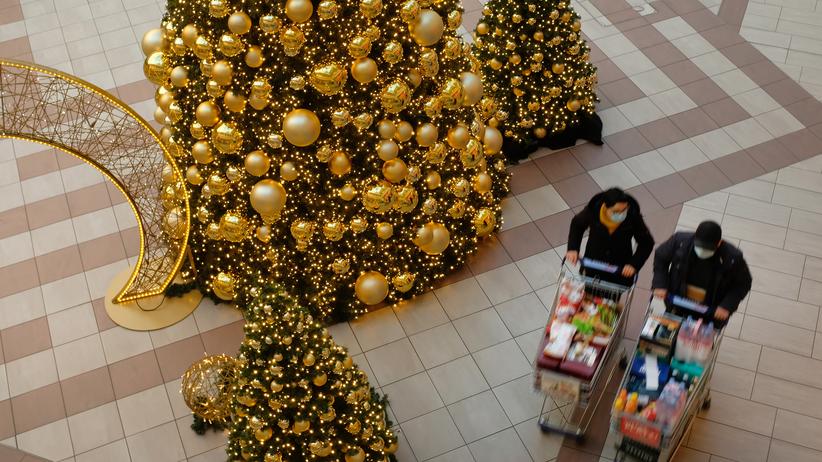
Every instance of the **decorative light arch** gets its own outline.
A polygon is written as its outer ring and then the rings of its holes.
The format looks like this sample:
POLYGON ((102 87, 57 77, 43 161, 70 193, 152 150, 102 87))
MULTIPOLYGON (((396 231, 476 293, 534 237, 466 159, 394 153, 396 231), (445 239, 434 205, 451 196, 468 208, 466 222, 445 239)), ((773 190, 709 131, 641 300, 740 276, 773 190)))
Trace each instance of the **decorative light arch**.
POLYGON ((113 298, 114 303, 123 303, 162 294, 174 278, 183 262, 190 226, 190 210, 183 177, 177 165, 157 134, 146 121, 124 103, 94 85, 56 70, 27 63, 0 59, 0 138, 13 138, 36 142, 58 149, 82 159, 102 173, 123 193, 131 207, 137 222, 140 238, 140 247, 137 261, 126 284, 113 298), (174 208, 178 219, 172 224, 176 232, 168 233, 168 212, 174 208), (172 187, 177 193, 171 197, 162 190, 172 187))

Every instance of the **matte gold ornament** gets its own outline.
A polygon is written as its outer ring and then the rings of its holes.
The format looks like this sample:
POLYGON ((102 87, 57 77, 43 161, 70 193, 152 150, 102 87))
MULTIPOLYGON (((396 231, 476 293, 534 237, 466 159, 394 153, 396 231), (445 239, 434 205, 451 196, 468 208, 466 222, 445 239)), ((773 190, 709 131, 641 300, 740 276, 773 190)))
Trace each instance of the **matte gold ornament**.
POLYGON ((151 29, 144 33, 141 40, 141 47, 144 55, 148 57, 155 52, 161 52, 167 47, 168 43, 163 31, 158 28, 151 29))
POLYGON ((376 224, 375 229, 376 233, 379 238, 384 240, 390 238, 393 234, 393 225, 387 222, 384 222, 376 224))
POLYGON ((564 72, 565 66, 563 63, 556 63, 552 64, 551 69, 554 74, 561 74, 564 72))
POLYGON ((313 3, 309 0, 286 0, 285 10, 286 16, 295 23, 302 23, 309 20, 313 12, 313 3))
POLYGON ((231 65, 228 61, 223 60, 219 60, 214 63, 212 70, 212 79, 218 84, 222 86, 228 85, 231 81, 233 76, 233 69, 231 65))
POLYGON ((298 170, 295 164, 291 160, 283 163, 280 167, 280 176, 283 180, 288 181, 293 181, 297 179, 299 174, 298 170))
POLYGON ((240 132, 233 123, 222 122, 212 131, 212 143, 217 150, 224 154, 234 153, 241 147, 243 140, 242 134, 240 132))
POLYGON ((464 91, 464 99, 461 103, 466 106, 472 106, 480 101, 483 95, 483 87, 481 79, 478 75, 472 72, 463 72, 460 76, 461 85, 464 91))
POLYGON ((241 39, 237 36, 233 34, 223 34, 220 39, 219 44, 219 48, 221 53, 226 56, 232 57, 238 54, 243 51, 244 45, 241 39))
POLYGON ((431 243, 433 239, 433 228, 430 223, 418 228, 412 241, 416 245, 421 248, 431 243))
POLYGON ((567 102, 566 106, 569 111, 574 112, 578 111, 580 109, 581 105, 580 101, 576 99, 572 99, 567 102))
POLYGON ((396 190, 395 197, 395 201, 393 207, 403 213, 411 212, 418 205, 418 194, 415 188, 409 185, 405 185, 396 190))
POLYGON ((473 186, 476 191, 481 194, 487 193, 491 190, 492 184, 492 178, 488 173, 484 172, 480 172, 474 177, 473 186))
POLYGON ((287 56, 295 56, 299 53, 300 49, 305 42, 305 37, 302 31, 298 28, 294 26, 290 26, 284 29, 283 29, 280 35, 280 41, 284 48, 284 50, 287 56))
POLYGON ((396 124, 392 121, 388 119, 384 119, 379 121, 377 125, 378 133, 382 139, 389 139, 393 138, 397 130, 396 124))
POLYGON ((271 238, 271 228, 267 225, 262 225, 257 228, 255 233, 255 237, 260 241, 264 243, 268 243, 271 238))
POLYGON ((328 63, 315 67, 312 71, 309 78, 310 84, 321 93, 325 95, 333 95, 341 91, 347 79, 347 73, 345 68, 336 63, 328 63))
POLYGON ((422 75, 430 77, 435 76, 439 71, 439 63, 437 54, 434 50, 428 49, 423 49, 420 54, 419 59, 419 69, 422 75))
POLYGON ((351 64, 351 73, 355 80, 362 84, 368 83, 374 80, 377 76, 378 72, 378 68, 376 63, 373 59, 365 57, 357 59, 351 64))
POLYGON ((374 18, 380 14, 382 10, 383 5, 381 0, 361 0, 359 6, 360 11, 365 17, 370 19, 374 18))
POLYGON ((186 173, 186 180, 190 183, 194 185, 201 185, 204 181, 199 170, 196 165, 192 165, 187 168, 186 173))
POLYGON ((287 194, 281 183, 270 179, 263 179, 256 183, 252 188, 249 195, 252 208, 259 213, 266 223, 270 223, 277 219, 286 202, 287 194))
POLYGON ((237 281, 235 276, 231 273, 223 272, 219 272, 212 281, 212 290, 217 297, 223 300, 230 301, 234 299, 236 295, 235 289, 237 281))
POLYGON ((521 61, 521 56, 517 54, 514 54, 509 57, 509 61, 511 64, 518 65, 521 61))
POLYGON ((414 88, 417 88, 422 82, 422 74, 416 69, 410 69, 407 74, 407 78, 414 88))
POLYGON ((402 60, 403 54, 403 50, 402 46, 399 42, 395 41, 391 41, 386 44, 382 54, 384 60, 390 64, 395 64, 402 60))
POLYGON ((343 237, 346 227, 342 222, 336 221, 328 221, 323 224, 322 232, 325 238, 331 241, 338 241, 343 237))
POLYGON ((454 78, 449 78, 443 86, 439 98, 444 108, 449 109, 455 109, 461 106, 462 103, 465 96, 464 90, 460 81, 454 78))
POLYGON ((317 9, 317 13, 321 20, 327 20, 335 17, 339 10, 339 6, 335 1, 331 0, 324 0, 319 3, 317 9))
POLYGON ((441 184, 441 178, 440 174, 436 171, 431 170, 426 175, 425 181, 426 187, 430 190, 438 189, 441 184))
POLYGON ((209 143, 205 141, 197 141, 192 147, 192 155, 196 161, 203 164, 207 164, 213 161, 213 157, 209 143))
POLYGON ((413 126, 409 122, 405 121, 400 121, 397 125, 397 129, 394 135, 395 139, 400 142, 404 142, 408 141, 413 137, 414 133, 413 126))
POLYGON ((350 223, 350 228, 352 232, 356 234, 360 233, 364 231, 368 228, 368 221, 361 217, 353 217, 350 223))
POLYGON ((221 237, 232 242, 241 242, 246 238, 248 229, 248 221, 240 215, 234 212, 228 212, 221 217, 220 222, 221 237))
POLYGON ((383 109, 390 113, 397 113, 403 110, 409 104, 411 97, 411 91, 403 81, 399 80, 395 80, 383 88, 380 96, 383 109))
POLYGON ((354 58, 362 58, 367 56, 370 52, 372 44, 371 40, 365 36, 359 35, 352 38, 347 47, 350 56, 354 58))
POLYGON ((288 141, 295 146, 304 147, 313 144, 319 137, 321 128, 320 121, 314 112, 306 109, 294 109, 287 114, 283 121, 283 134, 288 141))
POLYGON ((350 172, 351 168, 351 163, 349 158, 345 152, 341 151, 335 151, 331 156, 328 161, 329 169, 333 174, 337 176, 341 176, 346 174, 350 172))
POLYGON ((223 99, 224 105, 229 111, 236 112, 242 112, 245 108, 246 103, 246 99, 243 95, 235 93, 230 90, 224 94, 223 99))
POLYGON ((252 27, 252 23, 251 19, 247 13, 240 11, 231 14, 228 19, 227 22, 228 27, 231 32, 238 35, 242 35, 248 33, 252 27))
POLYGON ((258 46, 249 46, 246 52, 244 60, 249 67, 256 68, 261 67, 265 60, 262 49, 258 46))
POLYGON ((462 124, 459 124, 449 130, 447 137, 448 144, 455 149, 462 149, 466 147, 471 137, 468 127, 462 124))
POLYGON ((350 268, 350 264, 348 259, 343 258, 335 259, 331 266, 333 271, 337 274, 343 274, 347 273, 350 268))
POLYGON ((398 183, 405 179, 408 172, 407 166, 403 160, 398 158, 394 158, 385 162, 382 168, 382 173, 387 180, 393 183, 398 183))
POLYGON ((383 140, 378 144, 377 151, 378 155, 382 160, 387 161, 397 157, 399 151, 399 147, 395 141, 391 140, 383 140))
POLYGON ((145 59, 143 70, 147 78, 152 82, 158 85, 164 85, 168 79, 171 73, 171 63, 167 56, 162 51, 154 51, 145 59))
POLYGON ((348 183, 341 187, 339 191, 339 195, 343 200, 348 201, 352 200, 356 195, 356 189, 349 183, 348 183))
POLYGON ((436 11, 429 9, 424 9, 419 14, 416 19, 412 24, 410 29, 412 36, 417 43, 422 46, 431 46, 437 43, 441 38, 445 28, 442 17, 436 11))
POLYGON ((541 139, 547 136, 547 132, 545 128, 543 127, 538 127, 534 129, 534 135, 539 139, 541 139))
POLYGON ((449 29, 454 30, 458 29, 462 22, 462 12, 459 10, 453 10, 448 13, 448 17, 447 21, 449 29))
POLYGON ((431 239, 427 244, 419 246, 421 250, 430 255, 439 255, 450 245, 450 232, 442 223, 430 222, 424 226, 431 231, 431 239))
POLYGON ((382 180, 370 183, 365 189, 362 195, 362 202, 366 209, 370 212, 378 214, 382 214, 391 209, 394 201, 394 191, 391 184, 387 181, 382 180))
POLYGON ((424 123, 417 128, 416 135, 416 140, 419 145, 423 147, 429 147, 433 145, 437 141, 438 137, 438 130, 436 126, 430 123, 424 123))
POLYGON ((171 70, 170 75, 170 80, 172 84, 176 87, 181 88, 187 86, 188 82, 188 69, 184 66, 177 66, 171 70))
POLYGON ((409 291, 413 286, 415 279, 415 275, 411 273, 405 272, 397 275, 392 278, 392 284, 396 290, 404 293, 409 291))
POLYGON ((497 128, 491 127, 486 127, 484 131, 483 138, 484 152, 487 154, 495 154, 501 151, 503 143, 503 138, 501 132, 497 128))
POLYGON ((485 35, 489 32, 489 28, 488 24, 484 22, 480 22, 476 27, 476 32, 480 35, 485 35))
POLYGON ((310 421, 308 420, 296 420, 294 423, 292 430, 294 433, 298 434, 302 433, 306 431, 310 428, 310 421))
POLYGON ((355 294, 360 301, 367 305, 374 305, 380 303, 387 297, 389 288, 387 279, 380 273, 376 271, 368 271, 359 276, 355 283, 355 294))
POLYGON ((488 65, 494 70, 498 70, 502 68, 503 65, 504 64, 495 58, 494 58, 488 61, 488 65))
POLYGON ((477 235, 481 237, 486 236, 494 230, 496 226, 496 216, 493 211, 487 208, 481 208, 475 215, 473 219, 473 223, 477 233, 477 235))

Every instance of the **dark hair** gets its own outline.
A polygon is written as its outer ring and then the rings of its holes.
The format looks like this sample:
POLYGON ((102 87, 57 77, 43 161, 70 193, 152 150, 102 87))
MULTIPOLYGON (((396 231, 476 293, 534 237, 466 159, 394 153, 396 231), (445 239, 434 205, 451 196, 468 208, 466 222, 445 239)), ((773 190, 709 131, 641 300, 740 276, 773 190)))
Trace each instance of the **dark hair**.
POLYGON ((605 206, 609 208, 613 206, 614 204, 622 202, 630 203, 630 196, 621 189, 619 188, 611 188, 602 193, 602 199, 605 206))

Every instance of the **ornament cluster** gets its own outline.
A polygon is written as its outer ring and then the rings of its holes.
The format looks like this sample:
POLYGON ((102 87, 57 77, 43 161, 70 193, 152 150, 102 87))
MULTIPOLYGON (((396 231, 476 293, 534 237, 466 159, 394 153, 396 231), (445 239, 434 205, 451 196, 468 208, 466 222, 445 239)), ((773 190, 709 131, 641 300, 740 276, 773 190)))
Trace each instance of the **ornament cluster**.
MULTIPOLYGON (((484 98, 478 63, 456 33, 463 15, 457 0, 386 2, 379 0, 289 0, 274 2, 259 0, 170 0, 162 28, 147 33, 143 40, 146 76, 158 86, 156 120, 164 125, 161 136, 168 149, 185 168, 188 185, 168 185, 176 191, 188 189, 195 217, 190 242, 201 287, 222 299, 235 301, 249 281, 264 277, 292 286, 324 316, 351 317, 382 301, 395 301, 431 288, 435 280, 462 265, 480 239, 497 229, 501 220, 500 201, 508 191, 501 132, 485 121, 499 113, 493 100, 484 98)), ((167 218, 169 233, 179 221, 171 209, 167 218)))

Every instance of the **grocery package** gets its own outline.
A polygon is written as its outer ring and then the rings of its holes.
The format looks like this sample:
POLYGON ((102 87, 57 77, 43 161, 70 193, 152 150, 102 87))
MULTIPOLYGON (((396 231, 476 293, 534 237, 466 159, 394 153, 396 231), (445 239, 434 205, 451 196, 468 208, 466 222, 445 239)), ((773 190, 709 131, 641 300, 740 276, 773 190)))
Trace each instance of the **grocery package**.
POLYGON ((678 330, 682 322, 682 318, 666 312, 658 315, 652 315, 647 318, 640 334, 639 344, 639 348, 657 356, 666 357, 671 355, 678 330))
POLYGON ((704 324, 702 319, 696 320, 689 316, 681 325, 678 333, 674 358, 683 363, 695 363, 704 365, 709 358, 713 343, 714 333, 714 329, 712 324, 704 324))

